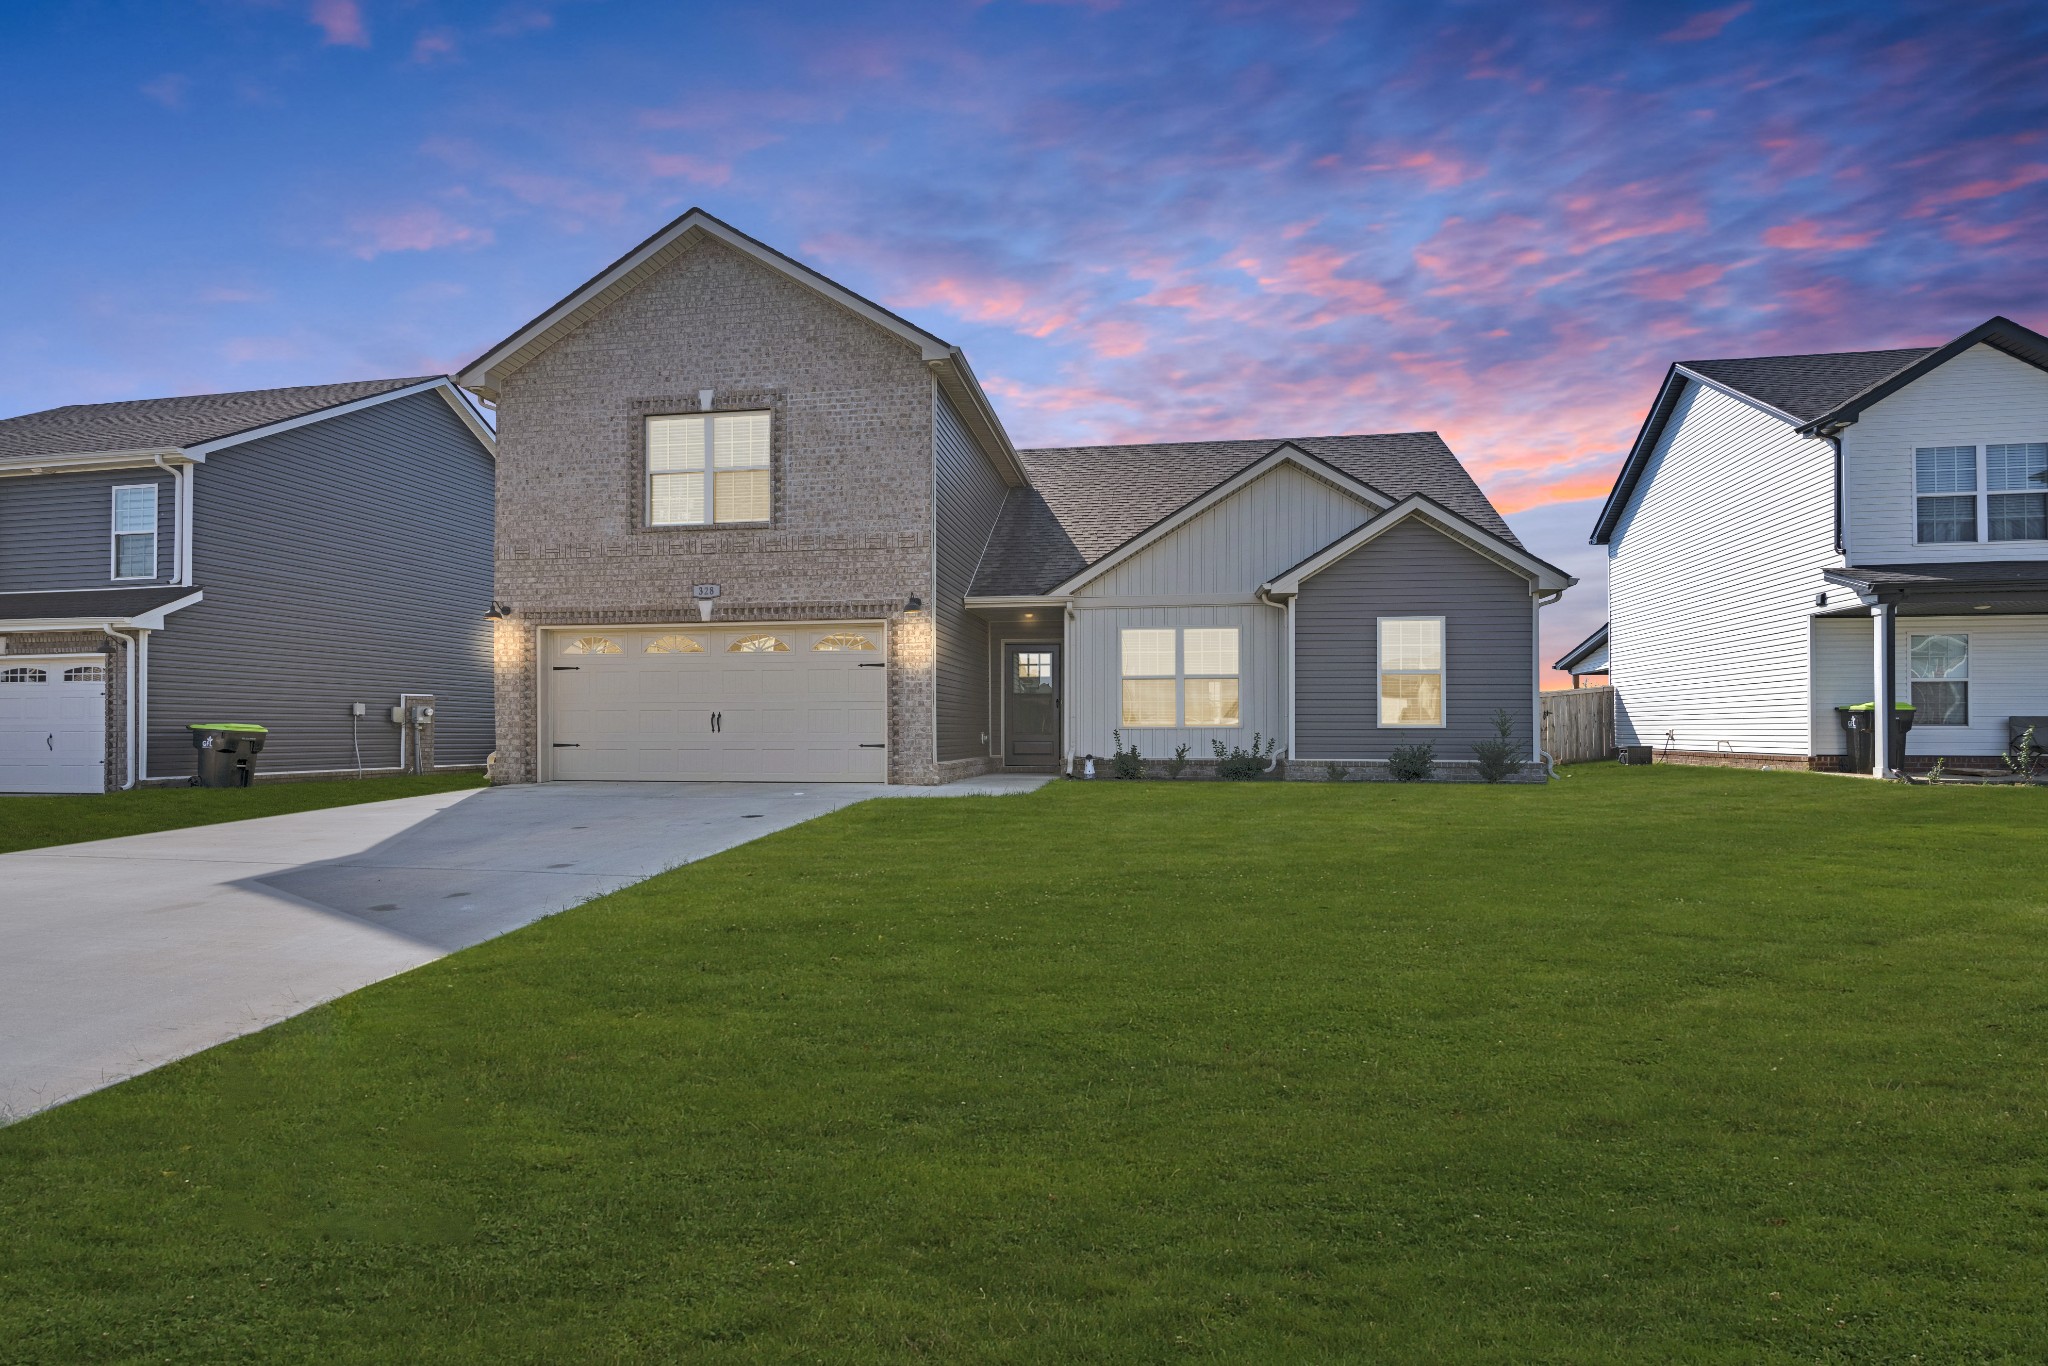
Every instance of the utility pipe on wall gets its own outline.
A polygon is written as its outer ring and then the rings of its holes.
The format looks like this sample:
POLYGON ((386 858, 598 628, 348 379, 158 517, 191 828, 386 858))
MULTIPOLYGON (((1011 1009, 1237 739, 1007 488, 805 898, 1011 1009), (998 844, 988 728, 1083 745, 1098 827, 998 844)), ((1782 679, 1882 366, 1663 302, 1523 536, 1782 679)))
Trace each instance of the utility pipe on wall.
POLYGON ((136 684, 136 645, 134 640, 103 623, 101 628, 106 635, 120 642, 125 646, 126 705, 125 709, 126 741, 123 781, 119 790, 131 790, 136 784, 136 754, 135 731, 137 699, 136 684))

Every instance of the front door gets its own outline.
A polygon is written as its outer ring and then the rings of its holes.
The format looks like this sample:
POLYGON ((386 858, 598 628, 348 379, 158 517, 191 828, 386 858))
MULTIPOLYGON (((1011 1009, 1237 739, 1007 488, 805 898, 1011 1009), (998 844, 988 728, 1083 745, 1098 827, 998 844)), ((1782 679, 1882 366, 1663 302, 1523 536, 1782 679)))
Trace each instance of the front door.
POLYGON ((1056 768, 1059 761, 1060 725, 1060 677, 1058 644, 1007 644, 1004 649, 1004 761, 1008 766, 1056 768))

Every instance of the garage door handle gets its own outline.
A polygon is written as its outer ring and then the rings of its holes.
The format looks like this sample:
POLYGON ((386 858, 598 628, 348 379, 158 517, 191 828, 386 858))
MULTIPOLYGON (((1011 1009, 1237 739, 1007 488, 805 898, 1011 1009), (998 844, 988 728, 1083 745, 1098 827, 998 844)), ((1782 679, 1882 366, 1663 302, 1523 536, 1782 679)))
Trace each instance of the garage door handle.
POLYGON ((580 743, 572 742, 554 742, 551 746, 556 748, 575 747, 580 747, 580 743))
POLYGON ((886 748, 886 742, 880 743, 863 743, 858 747, 865 748, 886 748))
POLYGON ((54 751, 54 734, 46 736, 46 744, 48 749, 52 752, 54 751))

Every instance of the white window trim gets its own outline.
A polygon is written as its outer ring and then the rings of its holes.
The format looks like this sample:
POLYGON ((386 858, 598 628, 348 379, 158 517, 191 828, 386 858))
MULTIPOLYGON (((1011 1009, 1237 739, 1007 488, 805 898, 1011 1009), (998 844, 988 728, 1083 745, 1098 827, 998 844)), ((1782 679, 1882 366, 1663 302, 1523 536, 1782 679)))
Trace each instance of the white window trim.
POLYGON ((159 521, 161 495, 157 484, 153 483, 117 485, 110 488, 109 523, 110 581, 133 582, 153 581, 159 577, 160 547, 159 521), (139 532, 122 533, 118 529, 118 509, 121 493, 130 490, 146 490, 150 495, 150 529, 147 533, 139 532), (148 534, 151 544, 151 572, 145 575, 123 575, 119 573, 119 543, 121 535, 139 535, 148 534))
MULTIPOLYGON (((2034 538, 1991 540, 1989 499, 1996 494, 2036 492, 2033 490, 1989 489, 1987 445, 2042 444, 2037 441, 2007 442, 1951 442, 1917 443, 1907 451, 1907 462, 1912 484, 1911 517, 1914 545, 1926 547, 2036 545, 2048 545, 2048 539, 2034 538), (1975 490, 1969 493, 1923 494, 1918 490, 1917 456, 1920 449, 1969 448, 1974 452, 1975 490), (1925 498, 1971 496, 1974 501, 1976 538, 1972 541, 1924 541, 1920 539, 1919 504, 1925 498)), ((2048 485, 2043 485, 2039 492, 2048 493, 2048 485)))
POLYGON ((1375 683, 1376 724, 1380 729, 1444 729, 1448 727, 1449 704, 1447 619, 1442 616, 1403 615, 1378 617, 1374 621, 1376 678, 1375 683), (1427 621, 1436 623, 1438 629, 1439 667, 1434 670, 1389 670, 1385 667, 1383 626, 1386 622, 1427 621), (1433 674, 1440 679, 1440 719, 1436 722, 1389 722, 1384 716, 1384 679, 1391 673, 1396 676, 1416 676, 1433 674))
POLYGON ((772 410, 751 408, 690 413, 653 413, 643 417, 641 439, 643 475, 644 526, 664 530, 688 528, 715 529, 719 527, 747 528, 772 525, 774 512, 773 469, 774 416, 772 410), (751 520, 720 522, 716 519, 714 421, 719 417, 755 416, 765 417, 769 425, 769 455, 767 464, 757 467, 769 473, 769 517, 751 520), (703 520, 693 522, 661 522, 654 519, 654 481, 658 476, 688 473, 683 471, 656 471, 652 464, 651 427, 656 420, 698 420, 703 426, 703 468, 700 474, 703 481, 703 520))
MULTIPOLYGON (((1929 729, 1954 730, 1966 729, 1973 723, 1970 719, 1972 699, 1969 687, 1973 651, 1970 631, 1944 630, 1908 632, 1906 656, 1907 666, 1907 701, 1911 700, 1913 685, 1920 683, 1954 682, 1964 684, 1964 707, 1966 719, 1961 723, 1926 722, 1929 729), (1925 679, 1914 676, 1912 657, 1912 641, 1915 636, 1925 639, 1937 636, 1947 636, 1960 639, 1963 643, 1963 674, 1959 677, 1925 679)), ((1916 716, 1916 728, 1921 725, 1916 716)))
POLYGON ((1169 730, 1241 730, 1244 703, 1243 682, 1244 629, 1237 626, 1152 627, 1118 627, 1117 638, 1119 681, 1116 712, 1121 729, 1164 731, 1169 730), (1185 633, 1189 630, 1230 630, 1237 636, 1238 672, 1234 674, 1192 674, 1187 671, 1185 633), (1204 681, 1227 678, 1238 682, 1239 721, 1193 724, 1187 722, 1186 685, 1190 679, 1204 681), (1128 681, 1169 681, 1173 683, 1174 721, 1158 725, 1145 725, 1123 721, 1122 684, 1128 681), (1123 672, 1123 636, 1126 631, 1169 631, 1173 637, 1174 671, 1170 674, 1131 674, 1123 672))

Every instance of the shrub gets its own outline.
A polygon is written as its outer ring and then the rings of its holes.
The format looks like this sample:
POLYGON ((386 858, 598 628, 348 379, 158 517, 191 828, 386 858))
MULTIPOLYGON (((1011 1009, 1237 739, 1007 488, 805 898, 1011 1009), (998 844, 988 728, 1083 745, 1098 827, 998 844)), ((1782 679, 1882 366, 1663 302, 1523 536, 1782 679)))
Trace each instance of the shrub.
POLYGON ((1189 761, 1188 757, 1191 745, 1184 743, 1175 748, 1173 756, 1165 765, 1169 780, 1178 779, 1186 767, 1189 761))
POLYGON ((1425 743, 1396 748, 1389 757, 1388 764, 1389 772, 1396 781, 1407 782, 1428 780, 1433 777, 1435 764, 1433 744, 1425 743))
POLYGON ((1505 709, 1497 709, 1493 721, 1497 734, 1496 738, 1475 743, 1472 748, 1476 757, 1479 776, 1488 783, 1497 783, 1519 772, 1523 766, 1520 748, 1513 738, 1514 724, 1512 717, 1505 709))
POLYGON ((1120 730, 1114 730, 1113 735, 1115 746, 1112 757, 1112 773, 1114 778, 1121 780, 1140 779, 1143 775, 1143 758, 1135 743, 1127 750, 1123 747, 1120 730))
POLYGON ((2042 760, 2044 750, 2035 742, 2035 727, 2028 726, 2016 744, 2000 758, 2008 770, 2021 777, 2032 777, 2042 760))
POLYGON ((1335 762, 1326 762, 1323 767, 1326 781, 1335 782, 1341 782, 1345 780, 1348 772, 1345 765, 1335 762))
POLYGON ((1218 778, 1235 781, 1251 780, 1260 776, 1272 764, 1272 756, 1277 746, 1277 739, 1265 741, 1262 749, 1260 733, 1255 732, 1249 749, 1234 746, 1227 749, 1221 741, 1211 741, 1218 764, 1218 778))

